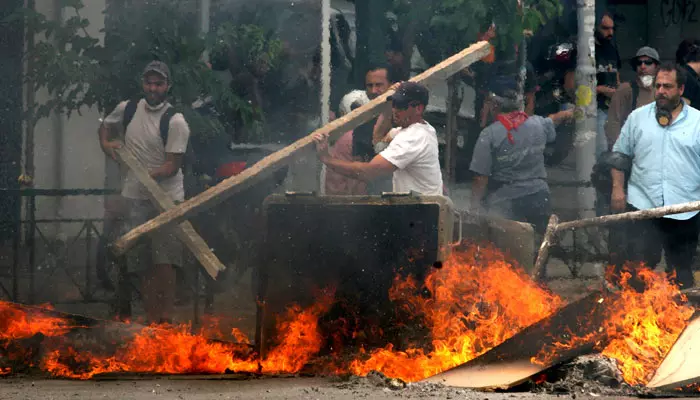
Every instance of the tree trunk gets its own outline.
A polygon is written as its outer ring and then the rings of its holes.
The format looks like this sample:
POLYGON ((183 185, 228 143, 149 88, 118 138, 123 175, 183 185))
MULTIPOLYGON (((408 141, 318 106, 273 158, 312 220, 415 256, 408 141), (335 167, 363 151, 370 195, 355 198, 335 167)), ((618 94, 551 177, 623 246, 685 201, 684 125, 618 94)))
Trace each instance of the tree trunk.
MULTIPOLYGON (((579 108, 576 115, 576 134, 575 138, 576 176, 578 183, 589 182, 593 166, 595 162, 595 149, 597 121, 596 81, 594 33, 595 25, 595 0, 578 0, 578 54, 576 74, 577 96, 576 104, 579 108)), ((579 213, 582 218, 594 215, 595 193, 593 188, 582 185, 577 190, 577 197, 579 213)))

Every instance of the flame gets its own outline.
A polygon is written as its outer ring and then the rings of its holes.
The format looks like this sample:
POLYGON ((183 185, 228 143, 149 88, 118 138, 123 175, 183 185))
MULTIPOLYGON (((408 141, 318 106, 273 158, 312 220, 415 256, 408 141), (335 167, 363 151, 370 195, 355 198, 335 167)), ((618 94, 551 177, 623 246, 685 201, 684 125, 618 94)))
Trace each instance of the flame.
MULTIPOLYGON (((87 351, 71 342, 70 333, 74 326, 69 319, 28 312, 14 304, 0 302, 0 350, 8 351, 11 342, 43 334, 41 367, 56 376, 84 379, 103 373, 118 372, 178 374, 241 372, 276 374, 298 372, 313 363, 326 373, 366 375, 372 370, 409 382, 421 380, 473 359, 508 339, 526 327, 556 312, 564 303, 562 299, 536 284, 523 271, 509 263, 493 246, 464 245, 455 249, 440 269, 432 269, 422 283, 412 277, 396 276, 388 296, 398 309, 410 316, 415 324, 426 328, 425 335, 412 342, 375 349, 355 349, 350 358, 332 357, 325 359, 317 357, 326 341, 337 340, 333 331, 325 339, 318 330, 318 319, 329 311, 335 300, 332 291, 323 291, 312 306, 291 305, 277 322, 278 339, 264 359, 252 354, 248 347, 250 339, 235 327, 225 336, 217 319, 211 319, 199 333, 192 333, 189 325, 173 326, 167 325, 144 327, 123 344, 103 354, 96 350, 87 351), (228 336, 236 342, 220 342, 228 336)), ((605 303, 609 316, 602 327, 610 339, 602 354, 617 360, 626 381, 632 384, 645 384, 672 346, 693 313, 693 308, 679 303, 680 292, 664 275, 639 268, 634 274, 627 272, 620 276, 621 291, 605 303)), ((592 338, 570 337, 543 350, 532 361, 544 362, 558 353, 592 338)), ((0 364, 0 375, 12 373, 8 367, 0 364)), ((337 329, 346 329, 347 321, 337 321, 337 329)))
POLYGON ((74 327, 62 318, 53 317, 42 314, 38 312, 31 315, 11 303, 0 301, 0 340, 10 341, 29 338, 39 333, 45 336, 58 336, 63 335, 74 327))
POLYGON ((506 340, 524 328, 551 314, 563 304, 561 299, 536 284, 521 270, 506 262, 505 257, 490 246, 470 245, 458 251, 453 252, 441 269, 435 269, 426 277, 425 288, 433 295, 428 299, 415 294, 419 289, 416 281, 412 278, 395 280, 390 296, 395 301, 403 301, 406 308, 423 316, 425 325, 430 328, 432 349, 428 352, 420 348, 412 348, 405 351, 396 351, 391 346, 371 352, 365 361, 355 360, 349 368, 354 374, 365 375, 373 370, 411 382, 423 379, 473 359, 506 340))
POLYGON ((629 271, 621 273, 620 282, 622 291, 606 327, 609 335, 614 338, 601 353, 616 360, 626 382, 632 384, 646 384, 650 379, 683 330, 694 311, 692 307, 678 301, 685 302, 685 297, 681 295, 679 288, 671 283, 664 274, 656 273, 646 268, 636 268, 634 275, 629 271), (644 287, 643 293, 636 290, 635 280, 642 283, 644 287))
MULTIPOLYGON (((66 320, 59 318, 43 318, 29 319, 24 312, 8 303, 0 302, 0 309, 7 312, 0 313, 14 320, 5 324, 13 329, 3 331, 9 341, 39 333, 56 338, 43 344, 51 348, 41 362, 42 368, 56 376, 77 379, 88 379, 99 374, 117 372, 175 374, 220 374, 228 371, 257 373, 262 369, 263 373, 297 372, 320 350, 323 340, 317 332, 317 322, 320 315, 326 312, 332 303, 332 294, 327 293, 322 299, 307 309, 294 305, 289 307, 283 319, 278 323, 279 343, 264 360, 260 361, 252 355, 240 356, 241 344, 250 343, 249 339, 237 328, 230 333, 238 339, 238 344, 215 342, 203 335, 190 333, 191 326, 156 325, 143 328, 129 341, 118 349, 115 354, 106 356, 86 351, 80 351, 64 342, 62 336, 72 329, 66 320), (16 325, 23 329, 14 329, 16 325)), ((3 374, 12 372, 8 368, 3 367, 3 374)), ((206 331, 212 332, 211 324, 206 331)))

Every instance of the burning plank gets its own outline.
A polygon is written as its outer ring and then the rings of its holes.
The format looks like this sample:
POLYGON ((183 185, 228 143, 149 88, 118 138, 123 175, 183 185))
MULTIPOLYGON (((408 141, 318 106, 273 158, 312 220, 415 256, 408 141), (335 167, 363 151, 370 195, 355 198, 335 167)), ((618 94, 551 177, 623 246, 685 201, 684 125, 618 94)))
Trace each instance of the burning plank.
POLYGON ((648 388, 665 391, 668 390, 676 391, 683 388, 692 387, 697 391, 697 387, 700 383, 700 346, 697 345, 700 338, 700 314, 697 311, 685 329, 681 334, 647 385, 648 388))
POLYGON ((615 302, 610 296, 604 296, 602 292, 593 292, 584 298, 566 306, 553 315, 527 328, 479 357, 473 360, 427 379, 423 382, 442 383, 452 386, 481 389, 506 389, 524 382, 535 374, 580 355, 592 352, 595 346, 606 339, 606 333, 600 330, 607 314, 606 303, 615 302))

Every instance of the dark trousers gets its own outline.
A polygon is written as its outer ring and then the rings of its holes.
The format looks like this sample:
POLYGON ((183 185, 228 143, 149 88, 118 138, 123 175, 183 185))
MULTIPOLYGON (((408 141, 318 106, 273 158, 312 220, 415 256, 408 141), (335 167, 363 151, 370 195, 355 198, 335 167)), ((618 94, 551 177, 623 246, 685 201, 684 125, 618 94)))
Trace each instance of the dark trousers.
POLYGON ((550 194, 548 190, 543 190, 536 193, 510 200, 500 201, 489 205, 489 211, 511 220, 533 224, 535 232, 540 235, 544 235, 551 213, 550 194))
MULTIPOLYGON (((688 220, 678 220, 667 218, 660 218, 648 220, 631 221, 617 228, 611 228, 611 234, 610 251, 611 261, 618 273, 625 261, 642 262, 652 269, 661 261, 662 250, 665 255, 667 266, 666 271, 670 273, 675 271, 676 281, 683 288, 689 288, 694 286, 694 279, 692 269, 698 243, 698 235, 700 231, 700 214, 688 220)), ((637 211, 637 209, 628 204, 627 211, 637 211)))

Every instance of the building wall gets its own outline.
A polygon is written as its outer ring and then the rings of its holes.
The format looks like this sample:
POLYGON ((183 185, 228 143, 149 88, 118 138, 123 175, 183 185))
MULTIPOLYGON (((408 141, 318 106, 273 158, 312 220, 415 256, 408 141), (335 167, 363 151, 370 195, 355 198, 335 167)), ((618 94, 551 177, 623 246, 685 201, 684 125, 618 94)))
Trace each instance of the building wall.
MULTIPOLYGON (((100 188, 104 187, 105 158, 99 147, 97 136, 99 114, 96 109, 81 109, 81 115, 74 113, 70 118, 55 115, 38 121, 35 129, 34 140, 35 187, 55 189, 100 188)), ((77 196, 59 199, 41 198, 37 199, 37 218, 49 219, 56 218, 101 218, 103 211, 102 199, 96 196, 86 197, 77 196)), ((103 40, 104 14, 105 0, 84 0, 85 8, 81 10, 81 15, 91 21, 86 31, 93 37, 103 40)), ((73 15, 58 15, 57 0, 36 2, 36 10, 51 18, 69 18, 73 15)), ((63 224, 46 227, 48 235, 68 236, 75 234, 79 226, 75 224, 63 224)), ((44 102, 48 94, 39 92, 36 97, 37 102, 44 102)))

